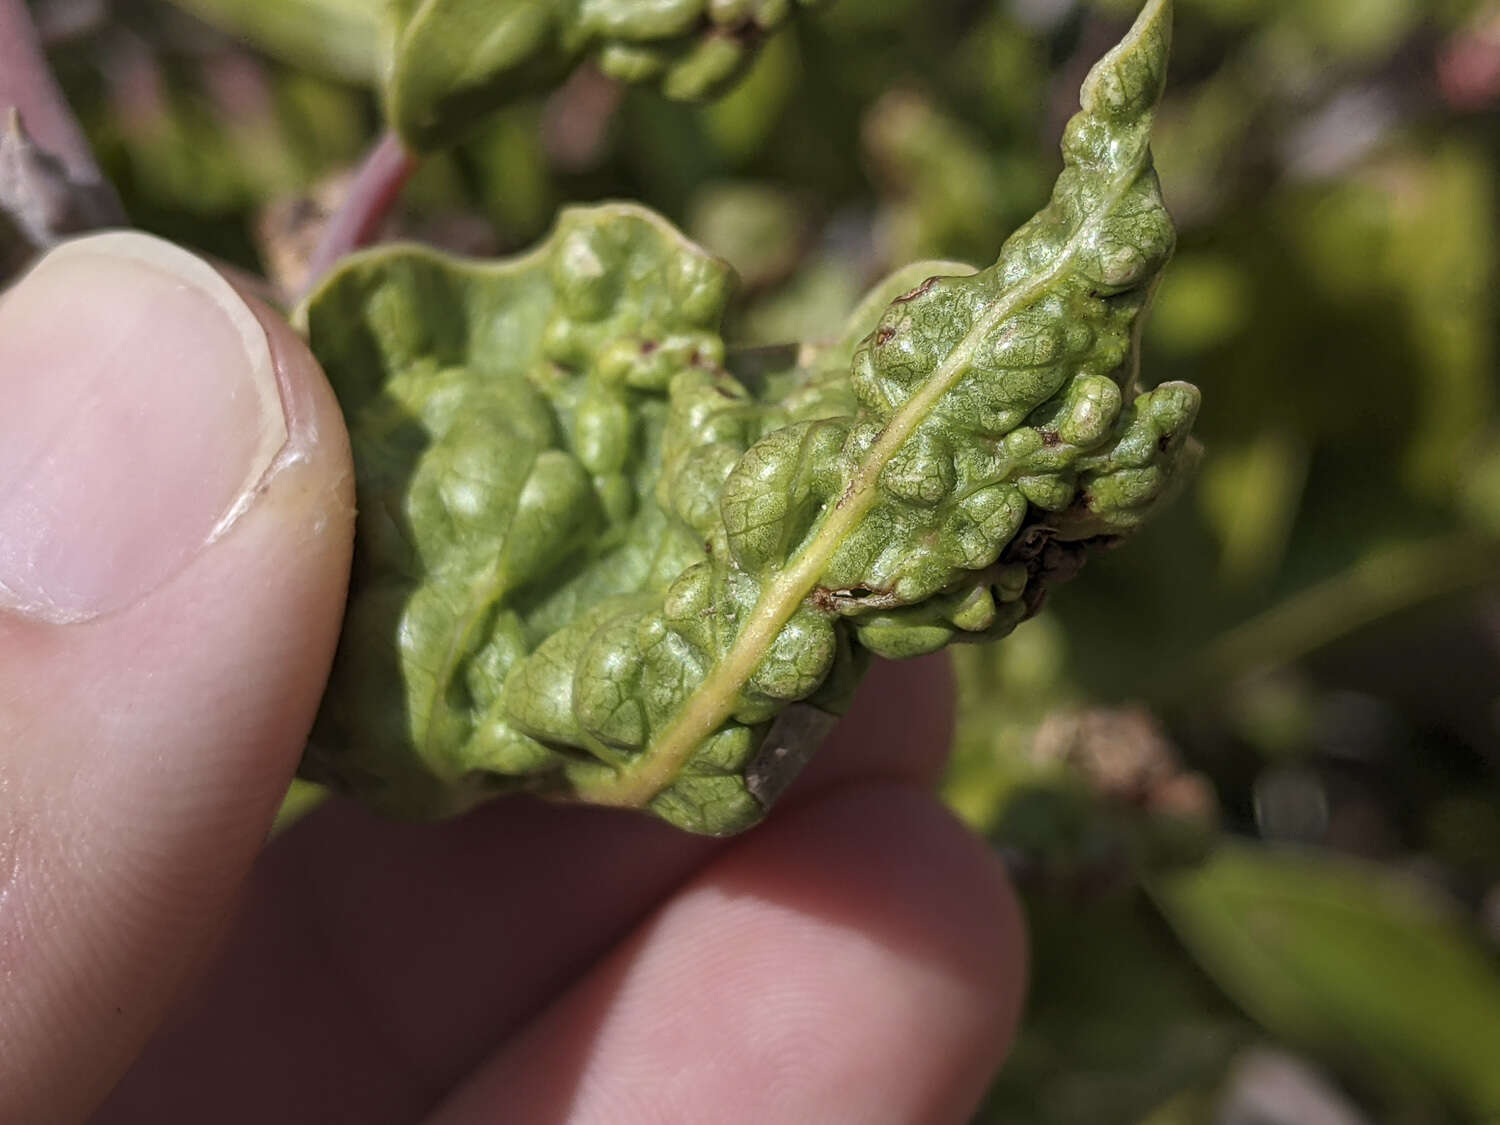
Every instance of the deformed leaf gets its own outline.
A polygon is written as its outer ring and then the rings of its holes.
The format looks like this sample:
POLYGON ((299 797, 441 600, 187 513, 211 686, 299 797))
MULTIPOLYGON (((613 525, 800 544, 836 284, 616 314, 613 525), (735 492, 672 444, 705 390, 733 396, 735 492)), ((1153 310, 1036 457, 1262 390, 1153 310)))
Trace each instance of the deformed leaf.
POLYGON ((929 277, 899 297, 869 300, 836 344, 803 350, 794 370, 730 374, 718 328, 732 282, 728 269, 649 212, 625 204, 567 211, 539 249, 517 260, 475 265, 414 248, 385 248, 351 258, 311 298, 304 311, 309 339, 340 395, 353 438, 362 506, 349 619, 305 772, 413 815, 458 811, 495 792, 522 789, 602 804, 644 808, 695 832, 730 833, 756 821, 849 701, 870 653, 899 658, 1010 632, 1089 551, 1137 527, 1192 460, 1197 391, 1181 383, 1141 392, 1136 374, 1139 321, 1174 241, 1147 147, 1168 51, 1170 4, 1152 0, 1127 38, 1091 74, 1064 143, 1065 167, 1050 205, 1011 237, 994 267, 964 276, 929 277))
POLYGON ((467 133, 484 115, 518 95, 555 84, 572 65, 587 57, 607 75, 625 82, 652 84, 673 99, 695 100, 722 92, 743 71, 761 42, 800 9, 821 0, 392 0, 387 11, 386 111, 405 141, 416 150, 443 147, 467 133))

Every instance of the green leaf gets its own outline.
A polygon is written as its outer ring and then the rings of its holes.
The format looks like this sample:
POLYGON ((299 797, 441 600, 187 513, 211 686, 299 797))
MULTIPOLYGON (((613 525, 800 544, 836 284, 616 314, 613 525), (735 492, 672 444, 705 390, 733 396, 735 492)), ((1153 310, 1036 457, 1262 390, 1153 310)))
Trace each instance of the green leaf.
POLYGON ((279 59, 326 76, 359 83, 374 81, 379 71, 380 14, 383 0, 170 0, 175 5, 191 12, 220 29, 248 40, 279 59))
POLYGON ((1050 206, 1009 239, 996 266, 967 276, 930 277, 893 301, 868 301, 834 345, 806 349, 796 370, 734 377, 717 330, 732 283, 728 269, 649 212, 625 204, 567 211, 544 245, 525 258, 482 266, 407 247, 355 256, 312 297, 304 312, 309 338, 341 398, 353 439, 362 502, 354 588, 343 642, 306 771, 392 809, 425 815, 459 810, 492 793, 520 788, 602 804, 645 808, 694 832, 731 833, 758 820, 846 706, 870 653, 899 658, 1010 632, 1090 550, 1137 527, 1191 462, 1197 391, 1181 383, 1138 392, 1138 323, 1174 241, 1148 153, 1149 128, 1166 66, 1170 4, 1152 0, 1127 39, 1092 72, 1064 144, 1066 166, 1050 206))
POLYGON ((269 835, 274 840, 319 807, 326 799, 328 795, 326 790, 317 785, 299 778, 294 778, 277 811, 269 835))
POLYGON ((1416 1076, 1438 1087, 1456 1105, 1486 1121, 1500 1113, 1500 1067, 1495 1066, 1500 1035, 1500 973, 1449 909, 1413 881, 1351 860, 1316 854, 1242 845, 1224 847, 1208 865, 1157 881, 1153 893, 1165 914, 1197 958, 1235 1000, 1274 1033, 1329 1052, 1379 1078, 1386 1074, 1416 1076))
POLYGON ((808 7, 819 0, 391 0, 387 13, 387 109, 392 122, 408 144, 419 151, 443 147, 464 136, 486 114, 518 96, 556 83, 578 61, 588 57, 607 75, 625 82, 651 84, 673 99, 694 100, 719 94, 739 77, 766 36, 784 24, 798 7, 808 7))
POLYGON ((975 1121, 977 1125, 1139 1125, 1149 1112, 1174 1095, 1218 1084, 1236 1054, 1256 1033, 1196 968, 1139 893, 1121 897, 1032 894, 1025 901, 1032 957, 1029 969, 1027 1014, 1019 1037, 975 1121))

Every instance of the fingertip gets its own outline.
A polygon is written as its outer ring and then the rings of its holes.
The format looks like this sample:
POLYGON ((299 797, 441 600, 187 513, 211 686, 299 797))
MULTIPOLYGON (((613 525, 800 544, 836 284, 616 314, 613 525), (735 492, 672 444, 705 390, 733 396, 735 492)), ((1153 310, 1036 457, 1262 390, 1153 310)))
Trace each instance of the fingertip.
MULTIPOLYGON (((741 878, 772 890, 778 899, 843 927, 845 932, 880 942, 904 968, 926 967, 951 990, 948 1012, 958 1068, 983 1079, 999 1064, 1014 1039, 1024 1001, 1029 955, 1023 909, 1002 859, 926 790, 900 781, 875 779, 837 789, 788 815, 788 823, 763 841, 747 838, 741 878)), ((959 1090, 966 1084, 956 1080, 949 1089, 959 1090)))
POLYGON ((0 417, 0 468, 19 467, 0 497, 0 820, 18 813, 28 828, 20 839, 0 837, 0 944, 18 986, 0 992, 0 1019, 19 1047, 0 1056, 0 1119, 66 1119, 97 1099, 213 945, 297 761, 322 690, 342 615, 354 526, 348 443, 336 404, 313 357, 279 317, 236 292, 193 255, 146 236, 114 233, 62 252, 7 294, 0 315, 16 331, 0 343, 0 382, 17 410, 0 417))
POLYGON ((453 1096, 433 1120, 448 1125, 490 1120, 502 1103, 522 1119, 606 1120, 622 1123, 663 1119, 735 1122, 856 1120, 874 1125, 940 1125, 967 1121, 1014 1036, 1024 989, 1026 954, 1020 911, 1001 864, 932 798, 908 785, 886 782, 847 788, 816 799, 758 830, 717 861, 608 960, 453 1096))

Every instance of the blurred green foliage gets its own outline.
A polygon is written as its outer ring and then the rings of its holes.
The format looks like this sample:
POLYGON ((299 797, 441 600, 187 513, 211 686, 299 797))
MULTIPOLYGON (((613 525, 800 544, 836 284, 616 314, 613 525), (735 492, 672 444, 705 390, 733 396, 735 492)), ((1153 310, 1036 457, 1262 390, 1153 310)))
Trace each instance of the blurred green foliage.
POLYGON ((982 1120, 1017 1125, 1134 1125, 1182 1091, 1213 1087, 1238 1050, 1254 1040, 1255 1028, 1218 995, 1190 961, 1177 954, 1148 904, 1138 896, 1107 899, 1035 895, 1027 902, 1032 946, 1032 999, 1026 1031, 984 1108, 982 1120))
MULTIPOLYGON (((1500 1117, 1500 726, 1500 392, 1496 311, 1500 83, 1452 69, 1489 51, 1500 75, 1500 6, 1487 0, 1179 0, 1175 60, 1155 151, 1182 237, 1145 339, 1150 379, 1188 378, 1203 388, 1204 470, 1172 513, 1001 645, 959 654, 960 727, 947 795, 1009 857, 1031 905, 1035 978, 1025 1033, 981 1120, 1024 1125, 1245 1125, 1246 1049, 1276 1044, 1352 1099, 1369 1124, 1438 1125, 1500 1117)), ((769 41, 736 90, 712 105, 683 105, 588 74, 505 108, 459 149, 430 163, 406 195, 397 229, 477 252, 527 244, 563 202, 635 197, 663 211, 738 267, 746 279, 730 323, 743 346, 803 338, 842 317, 872 279, 916 257, 988 261, 1012 226, 1041 204, 1082 71, 1134 13, 1134 0, 840 0, 769 41)), ((379 127, 356 0, 180 1, 227 36, 155 0, 115 0, 92 22, 52 37, 53 59, 140 224, 248 267, 267 266, 279 252, 265 219, 346 168, 379 127)), ((1267 1084, 1256 1123, 1307 1125, 1267 1084)))
POLYGON ((1398 1090, 1424 1079, 1477 1121, 1500 1116, 1500 1067, 1495 1066, 1500 1034, 1500 979, 1492 960, 1476 948, 1458 913, 1417 880, 1343 859, 1239 845, 1226 847, 1200 868, 1160 878, 1152 885, 1166 915, 1209 972, 1268 1029, 1331 1054, 1378 1064, 1378 1082, 1398 1090))

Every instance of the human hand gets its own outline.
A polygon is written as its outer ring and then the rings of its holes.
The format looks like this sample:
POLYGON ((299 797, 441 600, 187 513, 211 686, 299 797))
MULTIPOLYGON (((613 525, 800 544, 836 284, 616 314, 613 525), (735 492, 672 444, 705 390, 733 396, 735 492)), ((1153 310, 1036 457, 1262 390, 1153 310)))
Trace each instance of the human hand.
POLYGON ((317 706, 339 627, 352 533, 352 479, 339 410, 306 348, 273 312, 247 303, 197 259, 142 235, 107 235, 57 252, 0 300, 0 978, 0 1122, 79 1121, 107 1096, 97 1122, 787 1122, 934 1123, 966 1121, 1014 1031, 1025 969, 1020 919, 1000 866, 929 794, 950 735, 950 686, 942 659, 878 667, 849 718, 765 826, 730 842, 690 837, 634 814, 508 800, 446 825, 391 825, 346 805, 325 809, 256 858, 317 706))

